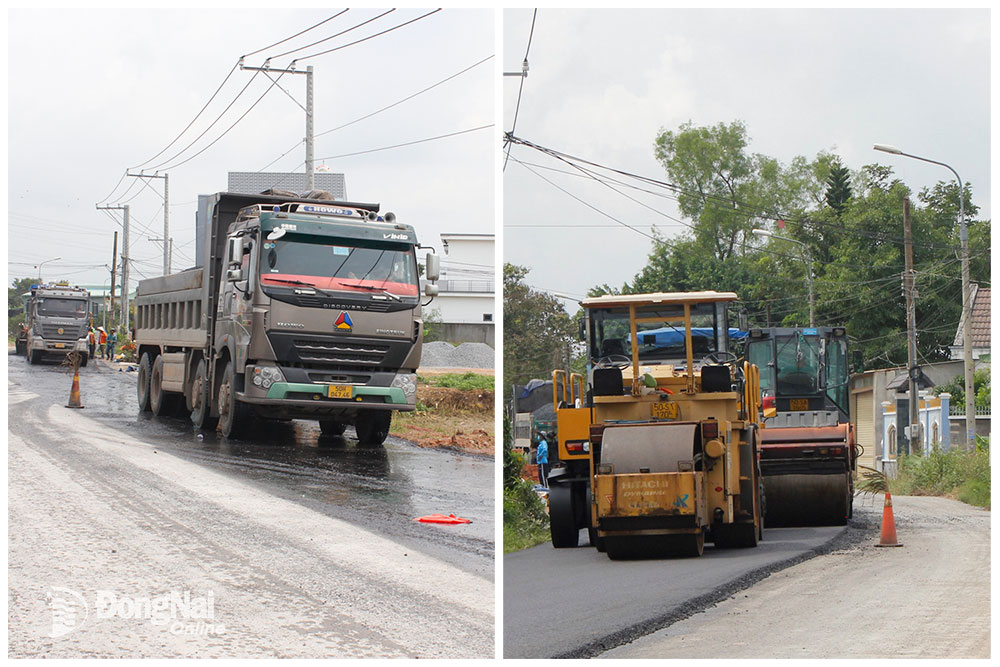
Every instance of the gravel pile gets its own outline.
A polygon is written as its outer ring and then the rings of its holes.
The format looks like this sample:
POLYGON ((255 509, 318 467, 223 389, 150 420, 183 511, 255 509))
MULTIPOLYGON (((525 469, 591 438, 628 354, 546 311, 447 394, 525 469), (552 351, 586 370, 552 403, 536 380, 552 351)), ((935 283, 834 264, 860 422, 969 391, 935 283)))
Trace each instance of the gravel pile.
POLYGON ((493 348, 483 343, 472 343, 468 342, 455 346, 450 343, 441 341, 435 341, 422 345, 421 366, 426 367, 453 368, 494 368, 494 358, 495 354, 493 348))

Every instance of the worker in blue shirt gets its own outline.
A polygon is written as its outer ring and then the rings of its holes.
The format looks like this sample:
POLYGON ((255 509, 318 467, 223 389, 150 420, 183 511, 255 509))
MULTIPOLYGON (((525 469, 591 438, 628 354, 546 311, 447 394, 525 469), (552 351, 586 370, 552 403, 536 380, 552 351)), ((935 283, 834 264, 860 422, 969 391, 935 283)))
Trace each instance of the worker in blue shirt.
POLYGON ((538 466, 539 482, 541 485, 547 487, 547 474, 549 470, 548 457, 548 444, 544 435, 540 434, 538 438, 538 443, 536 453, 536 462, 538 466))

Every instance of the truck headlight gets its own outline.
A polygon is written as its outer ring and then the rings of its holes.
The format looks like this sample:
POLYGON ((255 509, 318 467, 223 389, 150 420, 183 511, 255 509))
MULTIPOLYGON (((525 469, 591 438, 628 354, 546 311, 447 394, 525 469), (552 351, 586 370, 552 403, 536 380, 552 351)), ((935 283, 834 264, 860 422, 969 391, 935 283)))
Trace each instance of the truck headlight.
POLYGON ((270 366, 264 366, 262 367, 254 367, 252 374, 252 383, 257 386, 267 389, 275 382, 284 382, 284 378, 279 368, 270 366))
POLYGON ((415 402, 416 392, 416 374, 401 374, 396 375, 391 384, 391 387, 400 388, 403 392, 408 402, 415 402))

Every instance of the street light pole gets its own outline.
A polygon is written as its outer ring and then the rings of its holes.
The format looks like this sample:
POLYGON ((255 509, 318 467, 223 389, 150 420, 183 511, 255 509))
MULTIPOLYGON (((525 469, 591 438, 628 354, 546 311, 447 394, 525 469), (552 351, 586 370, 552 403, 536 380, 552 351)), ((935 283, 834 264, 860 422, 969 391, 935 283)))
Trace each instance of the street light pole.
POLYGON ((809 298, 809 327, 815 326, 814 299, 811 253, 808 246, 804 243, 788 237, 777 235, 762 229, 753 229, 752 233, 758 236, 780 239, 794 243, 803 247, 807 264, 807 275, 809 298))
POLYGON ((49 259, 43 261, 38 264, 38 271, 39 269, 38 280, 40 284, 42 280, 42 273, 41 268, 43 264, 55 261, 62 260, 61 256, 56 258, 49 259))
POLYGON ((967 446, 971 446, 975 440, 975 397, 973 376, 974 372, 972 353, 972 314, 968 238, 968 233, 964 213, 964 186, 958 172, 948 164, 923 157, 906 153, 893 146, 884 144, 874 144, 873 149, 891 154, 899 155, 945 167, 953 173, 959 188, 959 215, 961 250, 962 315, 963 329, 963 360, 965 379, 966 411, 966 432, 967 446))

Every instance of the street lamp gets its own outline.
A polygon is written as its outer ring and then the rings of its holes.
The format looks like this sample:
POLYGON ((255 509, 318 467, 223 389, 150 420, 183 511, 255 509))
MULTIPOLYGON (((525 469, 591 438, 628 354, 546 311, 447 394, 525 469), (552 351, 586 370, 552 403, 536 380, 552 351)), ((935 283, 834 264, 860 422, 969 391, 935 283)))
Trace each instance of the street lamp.
POLYGON ((961 250, 961 282, 962 286, 963 358, 965 381, 966 407, 966 426, 967 444, 973 443, 975 438, 975 397, 973 377, 974 372, 972 354, 972 324, 968 235, 964 212, 964 190, 963 183, 957 171, 948 164, 923 157, 906 153, 894 146, 883 144, 874 144, 873 149, 891 154, 903 156, 945 167, 954 174, 959 188, 959 215, 961 250))
POLYGON ((762 229, 753 229, 752 233, 760 237, 780 239, 794 243, 803 247, 807 264, 807 276, 809 296, 809 327, 815 326, 814 309, 814 298, 812 272, 812 264, 811 253, 808 246, 804 243, 784 236, 777 235, 762 229))
POLYGON ((38 280, 41 284, 42 276, 41 268, 43 264, 55 261, 62 260, 61 256, 56 258, 49 259, 41 262, 37 265, 39 271, 38 280))

